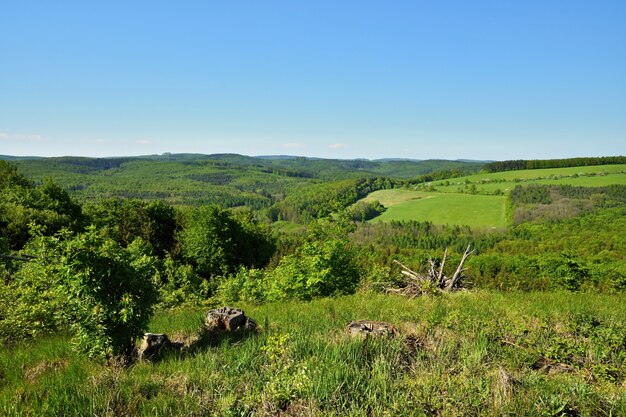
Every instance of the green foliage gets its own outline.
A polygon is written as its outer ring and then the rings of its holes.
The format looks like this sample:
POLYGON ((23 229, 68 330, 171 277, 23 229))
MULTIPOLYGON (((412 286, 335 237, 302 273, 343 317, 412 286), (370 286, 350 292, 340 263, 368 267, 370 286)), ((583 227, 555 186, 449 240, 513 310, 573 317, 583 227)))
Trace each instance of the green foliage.
POLYGON ((334 221, 322 221, 312 224, 310 232, 310 237, 294 254, 285 256, 274 270, 268 274, 269 287, 267 296, 267 300, 295 299, 308 300, 313 298, 355 293, 360 280, 361 273, 358 260, 358 253, 348 238, 348 233, 354 229, 352 225, 344 220, 334 221))
POLYGON ((69 195, 49 178, 44 178, 43 183, 37 187, 31 183, 24 177, 17 173, 15 167, 3 161, 0 161, 0 177, 4 176, 0 183, 0 233, 7 238, 12 249, 21 249, 26 243, 30 236, 29 232, 31 223, 43 226, 43 232, 51 236, 62 228, 67 227, 77 230, 82 223, 81 207, 72 200, 69 195))
POLYGON ((0 190, 4 191, 6 189, 19 187, 20 188, 31 188, 32 186, 31 182, 24 176, 18 173, 17 167, 13 164, 2 160, 0 160, 0 190))
POLYGON ((159 306, 165 308, 178 306, 186 304, 196 305, 201 301, 207 298, 210 292, 208 282, 197 274, 191 265, 177 263, 169 256, 159 263, 158 274, 159 306))
POLYGON ((377 200, 361 200, 348 209, 348 211, 350 216, 353 221, 359 221, 364 222, 372 219, 378 216, 383 213, 387 209, 377 200))
POLYGON ((235 272, 240 266, 252 267, 263 266, 269 261, 274 249, 274 243, 268 229, 257 223, 250 214, 244 214, 234 215, 229 211, 216 206, 205 206, 192 211, 180 236, 182 247, 182 252, 186 260, 195 266, 198 273, 205 277, 224 275, 235 272))
POLYGON ((0 284, 0 344, 11 345, 46 334, 59 331, 65 328, 65 321, 62 315, 67 305, 58 275, 50 274, 50 270, 41 262, 32 261, 22 265, 18 271, 10 274, 5 270, 0 284))
POLYGON ((574 292, 579 290, 585 281, 589 279, 589 270, 578 260, 570 254, 563 254, 562 257, 561 264, 557 267, 554 275, 553 284, 559 288, 567 291, 574 292))
POLYGON ((177 214, 173 207, 161 201, 148 202, 139 200, 108 199, 98 203, 86 206, 86 214, 90 223, 95 225, 99 229, 104 230, 112 238, 125 247, 131 244, 135 239, 140 238, 151 245, 154 254, 163 257, 174 249, 175 241, 175 234, 178 228, 177 214))
POLYGON ((362 273, 362 265, 359 252, 349 240, 348 235, 355 227, 343 217, 338 219, 318 221, 311 224, 307 239, 293 253, 283 256, 274 269, 266 271, 242 268, 235 274, 221 281, 217 293, 217 299, 223 302, 258 302, 293 299, 308 300, 315 298, 354 293, 359 285, 362 273))
POLYGON ((266 276, 266 272, 258 269, 248 269, 243 267, 235 274, 224 278, 219 284, 215 300, 223 304, 244 302, 251 303, 261 303, 267 301, 268 291, 270 283, 266 276))
MULTIPOLYGON (((131 355, 135 339, 145 331, 157 298, 157 292, 152 279, 155 273, 156 259, 149 255, 149 247, 139 239, 124 249, 115 241, 100 235, 95 228, 89 227, 86 232, 75 236, 64 233, 54 238, 40 236, 31 243, 31 248, 39 258, 26 266, 28 272, 39 282, 51 280, 55 297, 59 295, 63 307, 51 311, 62 312, 64 319, 69 323, 77 350, 94 358, 101 358, 131 355)), ((39 302, 33 305, 43 308, 48 306, 39 302)))
POLYGON ((276 203, 271 212, 273 220, 283 220, 306 223, 312 220, 326 217, 333 213, 339 212, 349 207, 360 199, 377 190, 388 189, 400 185, 399 181, 386 178, 362 178, 358 179, 344 180, 312 185, 304 189, 299 189, 287 194, 285 199, 276 203))
POLYGON ((613 156, 611 157, 589 157, 543 160, 515 160, 491 162, 484 165, 483 168, 486 172, 497 172, 517 170, 543 169, 548 168, 578 167, 583 166, 611 165, 626 164, 626 156, 613 156))

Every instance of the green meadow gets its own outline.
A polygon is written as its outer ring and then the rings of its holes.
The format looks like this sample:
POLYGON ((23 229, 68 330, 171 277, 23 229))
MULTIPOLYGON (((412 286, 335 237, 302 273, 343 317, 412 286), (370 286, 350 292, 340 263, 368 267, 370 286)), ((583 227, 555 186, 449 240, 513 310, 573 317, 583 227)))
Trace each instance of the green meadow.
POLYGON ((366 199, 380 201, 387 209, 383 214, 375 218, 373 222, 383 222, 407 220, 430 221, 436 224, 465 225, 481 228, 487 227, 492 228, 500 228, 506 226, 505 196, 473 195, 457 193, 438 193, 403 190, 382 190, 370 194, 366 199))
POLYGON ((567 185, 587 187, 601 187, 615 184, 626 185, 626 165, 603 165, 563 168, 510 171, 494 173, 484 173, 445 180, 436 181, 418 186, 418 190, 402 189, 380 190, 370 194, 363 200, 368 201, 377 200, 388 209, 382 214, 371 221, 375 222, 383 222, 409 220, 429 221, 435 224, 465 225, 481 228, 500 228, 507 227, 506 194, 517 185, 541 184, 548 185, 567 185))
POLYGON ((435 181, 429 184, 440 192, 453 192, 466 191, 473 185, 477 186, 475 192, 484 193, 505 192, 512 189, 517 185, 539 184, 552 185, 566 185, 590 187, 600 187, 615 184, 626 185, 626 165, 601 165, 599 166, 591 166, 545 169, 511 171, 492 173, 483 173, 440 181, 435 181))
MULTIPOLYGON (((8 416, 277 416, 452 416, 469 415, 594 416, 626 415, 626 362, 624 340, 626 310, 614 308, 625 303, 624 296, 550 293, 500 293, 479 291, 410 300, 399 296, 364 294, 315 301, 238 306, 261 324, 259 334, 234 334, 210 340, 199 349, 186 355, 174 354, 157 363, 140 363, 127 367, 109 367, 76 355, 63 335, 43 338, 8 349, 0 347, 0 414, 8 416), (396 326, 399 335, 393 338, 351 339, 343 329, 348 322, 359 319, 384 320, 396 326)), ((167 333, 175 337, 190 337, 198 330, 203 312, 200 308, 158 312, 148 330, 167 333)))

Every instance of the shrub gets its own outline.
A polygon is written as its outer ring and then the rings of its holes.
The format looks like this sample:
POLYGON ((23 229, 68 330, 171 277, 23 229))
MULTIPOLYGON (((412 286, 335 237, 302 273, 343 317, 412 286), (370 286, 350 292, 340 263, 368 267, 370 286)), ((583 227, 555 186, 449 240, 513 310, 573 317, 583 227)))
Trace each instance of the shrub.
POLYGON ((268 231, 256 223, 249 213, 235 216, 228 211, 216 206, 204 206, 191 213, 186 226, 181 233, 182 252, 187 261, 196 267, 196 271, 205 278, 233 273, 241 266, 252 267, 262 267, 268 262, 274 251, 274 243, 268 231))
MULTIPOLYGON (((90 227, 84 234, 74 235, 64 232, 54 237, 37 236, 30 245, 39 259, 28 265, 23 273, 37 282, 48 282, 52 300, 63 303, 59 310, 72 331, 75 348, 90 357, 102 359, 130 355, 134 347, 135 339, 144 332, 153 311, 153 306, 157 300, 157 291, 152 279, 156 269, 156 258, 149 256, 150 246, 138 239, 125 249, 116 242, 99 234, 94 227, 90 227)), ((35 302, 33 306, 46 307, 40 302, 35 302)), ((55 322, 53 318, 47 317, 45 321, 55 322)))
POLYGON ((266 301, 267 297, 268 283, 265 272, 258 269, 248 269, 242 267, 236 274, 221 281, 217 291, 216 299, 223 303, 250 302, 254 302, 258 303, 266 301))
POLYGON ((208 286, 208 282, 198 275, 190 265, 177 263, 169 256, 160 262, 158 274, 159 280, 159 305, 162 307, 169 307, 178 306, 187 303, 196 304, 208 296, 209 291, 208 286))
POLYGON ((348 238, 348 232, 355 230, 352 224, 343 219, 337 222, 323 221, 312 224, 309 240, 302 245, 294 254, 285 256, 274 270, 268 274, 268 300, 295 299, 308 300, 313 298, 349 294, 354 293, 359 283, 361 274, 357 250, 353 247, 348 238))

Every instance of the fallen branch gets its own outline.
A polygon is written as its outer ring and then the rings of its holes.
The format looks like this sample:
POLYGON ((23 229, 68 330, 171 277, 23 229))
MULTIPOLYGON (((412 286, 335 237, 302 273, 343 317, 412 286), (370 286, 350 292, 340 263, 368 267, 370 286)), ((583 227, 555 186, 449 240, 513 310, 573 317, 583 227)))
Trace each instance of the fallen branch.
POLYGON ((22 261, 27 262, 37 258, 35 256, 29 255, 16 256, 4 254, 0 254, 0 258, 22 261))
POLYGON ((466 269, 463 266, 468 257, 475 251, 471 250, 471 245, 468 245, 456 270, 453 276, 449 279, 444 273, 444 267, 447 259, 448 249, 446 248, 441 262, 438 266, 434 260, 429 259, 429 269, 427 274, 421 274, 412 270, 398 260, 392 261, 401 267, 401 274, 409 279, 405 279, 404 286, 396 289, 386 289, 387 292, 399 293, 412 298, 425 293, 432 293, 433 290, 450 292, 462 288, 462 279, 463 273, 466 269))

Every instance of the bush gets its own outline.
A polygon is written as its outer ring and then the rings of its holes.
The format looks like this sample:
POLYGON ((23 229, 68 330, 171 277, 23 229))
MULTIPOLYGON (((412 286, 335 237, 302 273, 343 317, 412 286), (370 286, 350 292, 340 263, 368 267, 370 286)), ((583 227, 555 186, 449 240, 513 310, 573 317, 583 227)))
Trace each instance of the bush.
POLYGON ((0 267, 4 275, 0 281, 0 333, 0 343, 10 345, 48 333, 52 333, 63 328, 64 321, 61 313, 66 306, 62 292, 59 287, 58 277, 54 275, 49 275, 47 270, 40 262, 30 262, 25 264, 15 273, 10 275, 0 267))
POLYGON ((234 215, 230 212, 217 206, 204 206, 191 213, 186 226, 181 233, 182 252, 186 260, 191 264, 195 266, 198 273, 206 278, 234 273, 240 266, 253 267, 262 267, 268 262, 272 255, 275 247, 268 230, 256 223, 249 213, 234 215))
POLYGON ((267 300, 268 282, 264 271, 257 269, 248 269, 242 267, 237 274, 224 279, 221 281, 217 291, 216 299, 223 303, 249 302, 260 303, 267 300))
POLYGON ((383 213, 386 209, 377 199, 372 201, 360 201, 353 205, 348 211, 350 216, 353 221, 359 221, 364 222, 372 219, 378 216, 383 213))
MULTIPOLYGON (((149 256, 150 246, 138 239, 125 249, 116 242, 99 234, 94 227, 89 227, 85 233, 75 236, 65 232, 55 237, 40 236, 33 240, 31 247, 39 259, 28 264, 22 273, 36 282, 50 282, 47 287, 52 295, 49 302, 63 303, 61 307, 49 311, 61 311, 64 319, 69 324, 72 331, 75 348, 90 357, 102 359, 130 355, 133 351, 135 339, 145 331, 157 300, 157 291, 152 279, 156 271, 156 258, 149 256)), ((35 300, 33 307, 44 308, 47 304, 35 300)), ((55 317, 44 317, 41 321, 55 323, 55 317)))
POLYGON ((349 294, 354 293, 359 283, 361 274, 357 251, 352 245, 348 237, 349 232, 354 231, 354 225, 344 219, 336 221, 319 221, 311 225, 309 240, 304 243, 294 254, 285 256, 274 270, 268 274, 268 301, 287 299, 295 299, 308 300, 313 298, 349 294))
POLYGON ((170 307, 179 306, 186 303, 197 304, 209 294, 208 282, 195 273, 192 266, 185 264, 177 264, 172 258, 168 256, 160 263, 158 272, 159 282, 159 306, 164 307, 170 307))

